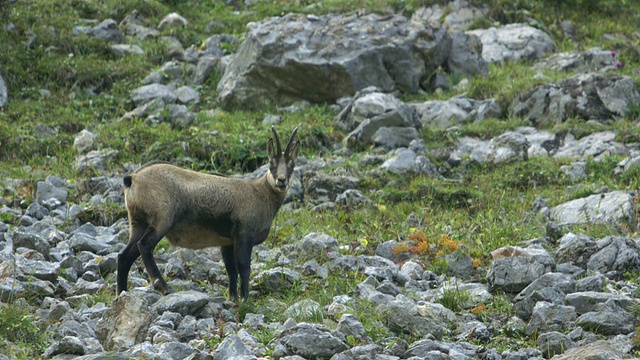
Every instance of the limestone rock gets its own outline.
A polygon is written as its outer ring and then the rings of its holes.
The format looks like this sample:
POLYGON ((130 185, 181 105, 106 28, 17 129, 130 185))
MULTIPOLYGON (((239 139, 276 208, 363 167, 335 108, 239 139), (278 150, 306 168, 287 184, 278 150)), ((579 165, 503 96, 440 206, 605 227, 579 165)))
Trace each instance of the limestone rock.
POLYGON ((614 223, 623 222, 629 224, 633 224, 634 213, 633 200, 633 195, 625 191, 616 191, 607 193, 591 195, 587 197, 577 199, 558 205, 551 209, 551 219, 561 225, 571 224, 600 223, 614 223))
POLYGON ((287 104, 303 99, 313 103, 326 102, 332 103, 339 98, 353 94, 359 90, 372 85, 386 91, 397 88, 404 92, 413 93, 418 92, 420 79, 434 70, 445 62, 450 48, 450 38, 444 29, 433 28, 421 22, 413 22, 400 15, 387 16, 373 15, 328 15, 316 16, 297 14, 289 14, 250 24, 242 43, 218 85, 219 102, 227 108, 255 108, 265 103, 287 104))
POLYGON ((149 325, 152 319, 146 299, 132 296, 123 291, 113 302, 112 305, 95 327, 99 339, 101 339, 106 349, 111 350, 126 350, 130 348, 134 345, 140 343, 145 339, 149 325))
POLYGON ((543 31, 527 25, 521 24, 508 24, 500 28, 493 27, 486 29, 470 30, 465 33, 480 37, 483 46, 482 51, 482 57, 488 62, 498 62, 537 59, 541 58, 548 52, 555 50, 555 46, 551 38, 543 31))

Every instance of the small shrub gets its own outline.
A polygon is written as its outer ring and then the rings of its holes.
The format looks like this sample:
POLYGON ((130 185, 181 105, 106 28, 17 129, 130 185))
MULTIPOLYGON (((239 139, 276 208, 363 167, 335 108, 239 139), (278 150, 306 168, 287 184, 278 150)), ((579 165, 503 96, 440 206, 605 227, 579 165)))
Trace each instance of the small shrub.
POLYGON ((46 332, 46 327, 36 322, 33 316, 34 312, 29 306, 26 301, 19 300, 12 303, 0 305, 0 339, 5 339, 0 344, 0 352, 12 358, 19 358, 32 359, 38 357, 43 352, 47 345, 48 336, 46 332))
POLYGON ((513 304, 511 300, 504 294, 497 294, 492 297, 491 302, 487 306, 487 311, 492 313, 496 313, 510 315, 513 313, 513 304))
POLYGON ((640 326, 636 327, 635 333, 631 340, 633 345, 636 349, 640 348, 640 326))
POLYGON ((418 229, 408 236, 409 243, 400 243, 391 251, 395 254, 398 254, 402 252, 410 252, 419 255, 425 255, 429 257, 440 257, 446 254, 448 254, 457 250, 459 243, 453 240, 446 234, 440 234, 439 238, 430 241, 428 237, 423 230, 418 229))
POLYGON ((468 306, 470 299, 470 293, 467 291, 462 291, 456 288, 450 288, 444 290, 441 297, 436 301, 441 304, 447 308, 455 312, 458 312, 464 309, 468 306))

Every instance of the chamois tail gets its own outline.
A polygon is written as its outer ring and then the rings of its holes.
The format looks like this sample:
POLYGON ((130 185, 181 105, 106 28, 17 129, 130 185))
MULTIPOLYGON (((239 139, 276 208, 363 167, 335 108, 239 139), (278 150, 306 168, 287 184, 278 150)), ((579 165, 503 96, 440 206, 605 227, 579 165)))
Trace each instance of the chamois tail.
POLYGON ((131 187, 132 181, 132 176, 130 175, 126 175, 123 179, 124 186, 127 188, 131 187))

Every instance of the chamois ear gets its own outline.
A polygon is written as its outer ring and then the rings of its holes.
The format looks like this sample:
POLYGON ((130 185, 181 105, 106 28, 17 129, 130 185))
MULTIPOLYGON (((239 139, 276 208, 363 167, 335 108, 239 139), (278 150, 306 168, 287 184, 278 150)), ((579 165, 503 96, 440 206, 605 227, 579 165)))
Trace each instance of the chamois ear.
POLYGON ((274 146, 274 142, 273 138, 270 138, 267 144, 267 154, 270 161, 276 159, 277 157, 277 155, 274 146))
POLYGON ((290 160, 294 161, 297 159, 300 147, 300 143, 296 141, 291 145, 291 147, 288 155, 290 160))

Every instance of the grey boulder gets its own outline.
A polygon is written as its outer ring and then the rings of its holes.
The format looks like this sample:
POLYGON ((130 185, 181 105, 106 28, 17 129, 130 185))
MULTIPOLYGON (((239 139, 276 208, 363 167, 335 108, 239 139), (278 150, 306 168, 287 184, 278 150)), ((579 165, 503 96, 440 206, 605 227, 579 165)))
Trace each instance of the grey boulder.
POLYGON ((219 102, 226 108, 254 108, 270 103, 287 105, 297 100, 306 100, 314 103, 331 102, 369 86, 376 86, 385 91, 397 88, 404 92, 415 93, 423 76, 432 72, 445 62, 450 49, 451 40, 444 29, 433 28, 421 22, 414 22, 400 15, 384 16, 371 14, 363 16, 351 15, 326 15, 320 16, 296 14, 289 14, 250 24, 244 40, 225 72, 218 85, 219 102))

